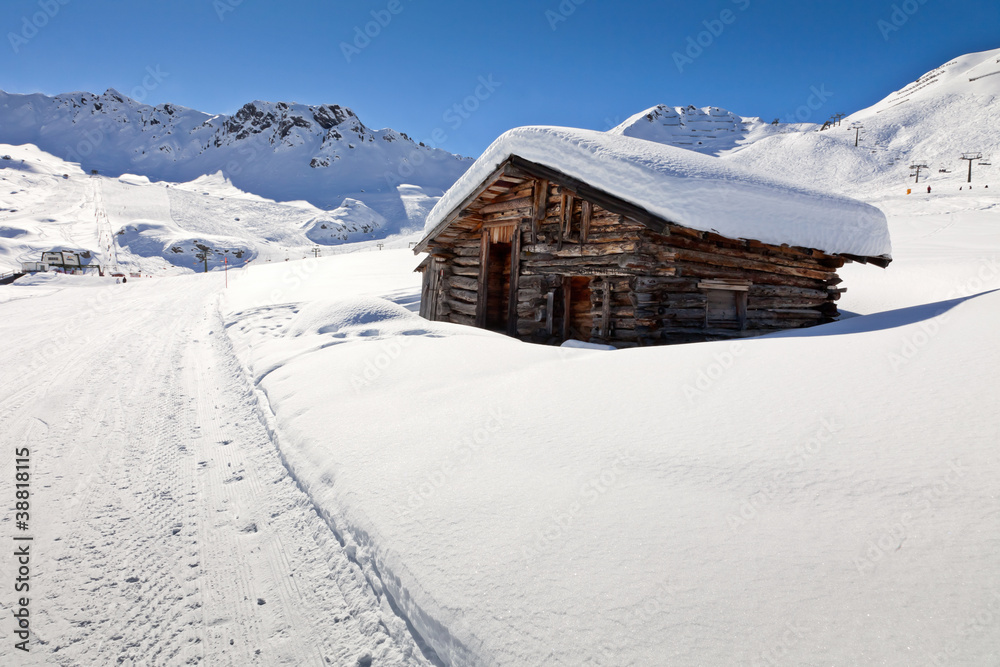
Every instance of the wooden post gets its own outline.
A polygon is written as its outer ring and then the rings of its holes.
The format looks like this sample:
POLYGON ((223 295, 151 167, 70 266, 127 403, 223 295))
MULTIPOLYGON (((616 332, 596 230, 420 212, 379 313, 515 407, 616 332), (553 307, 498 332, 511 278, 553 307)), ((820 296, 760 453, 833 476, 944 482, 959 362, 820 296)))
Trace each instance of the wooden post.
POLYGON ((610 337, 611 303, 612 292, 611 287, 611 282, 605 278, 603 291, 602 320, 600 334, 601 338, 606 340, 610 337))
POLYGON ((510 285, 507 316, 508 320, 507 331, 509 336, 516 337, 518 317, 517 312, 519 282, 520 262, 521 236, 522 232, 520 222, 519 222, 511 239, 510 285))
POLYGON ((490 236, 489 230, 484 227, 482 230, 480 254, 480 262, 478 284, 478 293, 476 305, 476 326, 480 328, 485 328, 487 322, 488 296, 488 291, 490 236))
POLYGON ((557 249, 562 251, 565 232, 565 224, 567 204, 568 196, 564 190, 561 197, 560 223, 558 226, 558 232, 557 249))
POLYGON ((563 298, 563 313, 562 340, 565 341, 570 338, 570 333, 572 314, 571 302, 572 284, 572 278, 564 275, 562 284, 563 298))
POLYGON ((554 319, 553 315, 554 307, 554 291, 550 290, 546 296, 546 331, 548 335, 552 335, 554 327, 554 319))
POLYGON ((545 219, 547 212, 549 184, 547 180, 537 180, 535 183, 535 189, 531 223, 531 243, 536 245, 538 229, 541 221, 545 219))
POLYGON ((588 200, 584 200, 582 204, 581 238, 581 245, 586 243, 589 232, 593 211, 593 204, 588 200))

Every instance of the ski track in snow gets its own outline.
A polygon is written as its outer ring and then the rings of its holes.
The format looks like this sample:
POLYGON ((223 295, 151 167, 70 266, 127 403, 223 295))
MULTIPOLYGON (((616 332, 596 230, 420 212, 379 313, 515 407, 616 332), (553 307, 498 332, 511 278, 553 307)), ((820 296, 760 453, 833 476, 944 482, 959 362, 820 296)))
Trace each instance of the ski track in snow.
MULTIPOLYGON (((0 386, 4 470, 12 470, 14 448, 28 443, 32 450, 32 533, 35 537, 32 576, 32 653, 26 662, 9 641, 0 644, 0 663, 76 665, 286 665, 427 664, 400 621, 387 613, 366 580, 285 469, 257 413, 254 396, 228 346, 209 296, 215 290, 202 281, 185 291, 151 293, 143 284, 116 290, 114 305, 79 330, 87 344, 56 344, 57 323, 43 320, 25 326, 34 298, 4 306, 19 313, 19 337, 4 325, 4 338, 14 342, 0 356, 5 367, 21 368, 17 381, 0 386), (47 358, 33 361, 29 351, 39 343, 47 358), (192 317, 175 316, 186 308, 192 317)), ((64 313, 83 301, 70 289, 45 298, 62 300, 64 313)), ((0 518, 0 531, 13 534, 12 515, 0 518)), ((11 558, 0 560, 0 576, 10 578, 11 558)))

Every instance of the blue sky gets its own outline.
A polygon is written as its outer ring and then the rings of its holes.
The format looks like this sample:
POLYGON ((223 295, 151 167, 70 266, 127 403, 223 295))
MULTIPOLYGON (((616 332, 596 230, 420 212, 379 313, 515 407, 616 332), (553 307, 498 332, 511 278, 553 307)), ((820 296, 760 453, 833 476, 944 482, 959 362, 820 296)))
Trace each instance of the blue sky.
POLYGON ((808 119, 821 122, 834 113, 860 110, 956 55, 1000 47, 1000 4, 993 0, 850 0, 834 3, 739 0, 613 2, 609 0, 508 0, 504 3, 410 0, 332 1, 304 0, 173 0, 169 2, 90 0, 5 0, 0 11, 0 89, 17 93, 102 92, 111 86, 151 104, 169 102, 213 113, 231 113, 252 99, 341 104, 353 108, 369 127, 394 127, 418 140, 428 140, 438 128, 448 137, 440 147, 474 157, 507 128, 528 124, 554 124, 602 130, 654 104, 720 106, 744 115, 787 120, 806 103, 815 88, 829 92, 829 100, 808 119))

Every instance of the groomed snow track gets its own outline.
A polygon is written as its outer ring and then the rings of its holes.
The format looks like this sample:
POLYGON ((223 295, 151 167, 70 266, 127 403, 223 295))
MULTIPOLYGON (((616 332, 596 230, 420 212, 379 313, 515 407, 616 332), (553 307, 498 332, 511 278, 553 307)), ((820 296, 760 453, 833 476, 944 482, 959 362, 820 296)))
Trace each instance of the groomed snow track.
MULTIPOLYGON (((31 652, 25 657, 8 641, 0 645, 0 664, 53 665, 428 665, 405 626, 379 596, 288 473, 258 417, 258 407, 220 325, 214 306, 218 287, 212 276, 168 289, 157 282, 64 290, 2 304, 0 365, 12 371, 0 388, 0 467, 12 472, 15 447, 31 449, 32 621, 31 652)), ((0 558, 0 576, 11 581, 12 558, 0 558)), ((0 519, 5 536, 15 532, 10 512, 0 519)), ((2 493, 12 498, 11 475, 4 475, 2 493)), ((10 596, 2 597, 3 614, 11 614, 10 596)))

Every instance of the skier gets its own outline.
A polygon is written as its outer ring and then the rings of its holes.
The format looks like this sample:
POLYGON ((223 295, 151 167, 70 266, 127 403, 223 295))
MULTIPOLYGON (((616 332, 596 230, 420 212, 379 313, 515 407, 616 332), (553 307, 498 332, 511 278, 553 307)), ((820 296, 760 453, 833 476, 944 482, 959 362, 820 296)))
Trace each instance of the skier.
POLYGON ((120 278, 116 278, 116 284, 121 284, 121 280, 120 278))
POLYGON ((122 284, 127 283, 127 277, 123 277, 122 280, 122 284))
POLYGON ((928 186, 927 189, 927 193, 930 194, 932 189, 931 186, 928 186))

